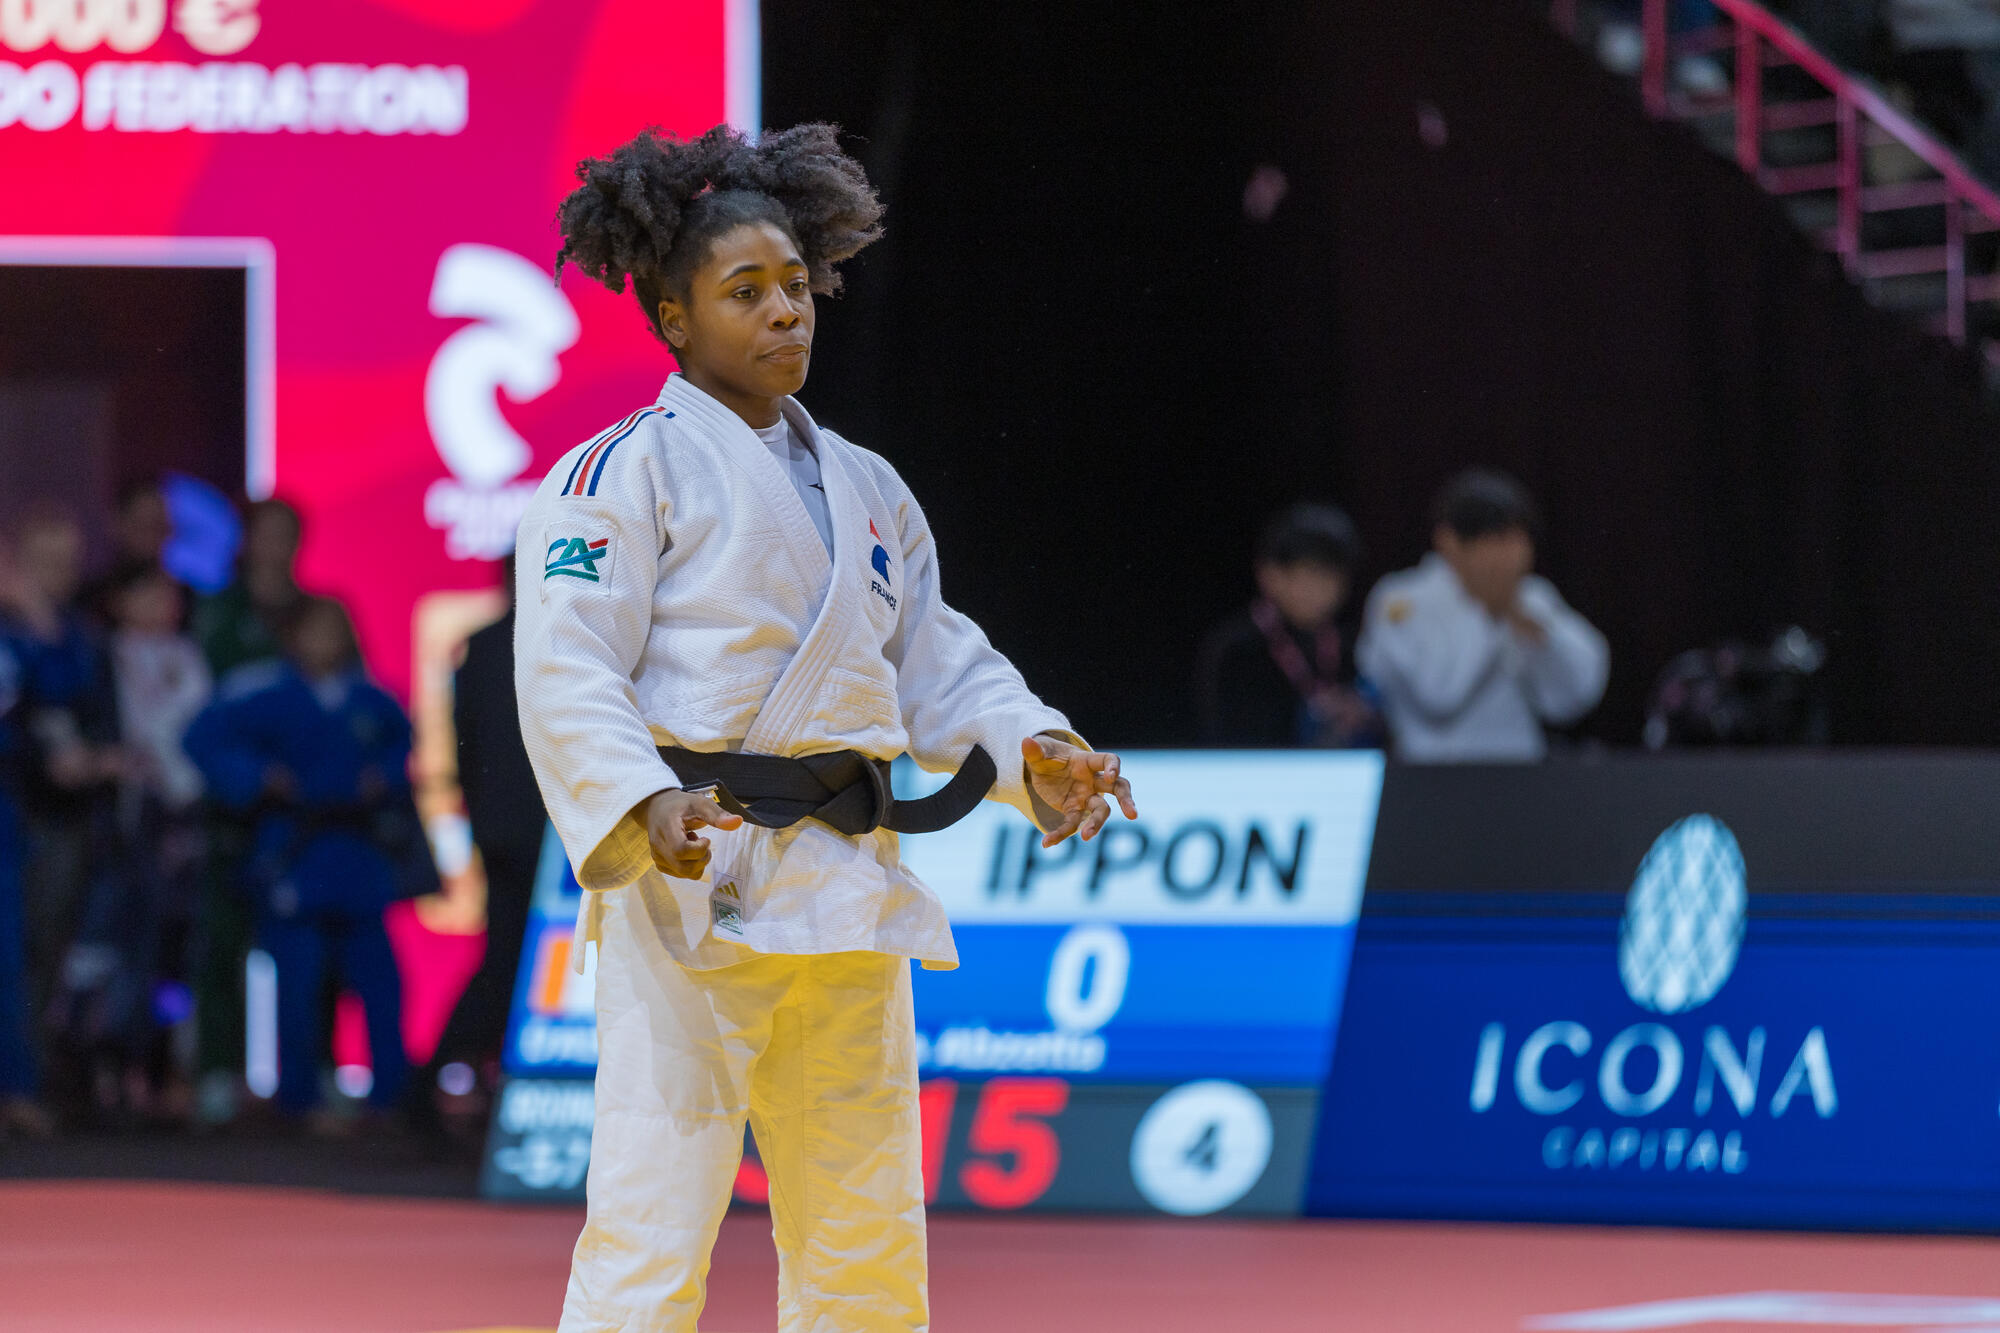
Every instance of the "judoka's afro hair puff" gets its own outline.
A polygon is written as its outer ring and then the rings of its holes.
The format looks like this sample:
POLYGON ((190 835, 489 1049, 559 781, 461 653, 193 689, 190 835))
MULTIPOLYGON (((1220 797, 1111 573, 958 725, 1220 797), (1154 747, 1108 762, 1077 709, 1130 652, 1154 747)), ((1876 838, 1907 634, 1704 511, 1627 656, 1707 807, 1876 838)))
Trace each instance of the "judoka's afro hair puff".
POLYGON ((689 141, 649 128, 605 158, 586 159, 575 168, 580 185, 559 204, 556 223, 565 241, 556 259, 556 275, 569 264, 618 293, 629 280, 657 337, 659 302, 668 295, 683 297, 715 238, 744 223, 770 222, 798 243, 814 293, 833 294, 842 286, 836 266, 881 236, 882 207, 858 162, 839 149, 835 125, 814 123, 765 134, 756 144, 728 125, 720 125, 689 141))

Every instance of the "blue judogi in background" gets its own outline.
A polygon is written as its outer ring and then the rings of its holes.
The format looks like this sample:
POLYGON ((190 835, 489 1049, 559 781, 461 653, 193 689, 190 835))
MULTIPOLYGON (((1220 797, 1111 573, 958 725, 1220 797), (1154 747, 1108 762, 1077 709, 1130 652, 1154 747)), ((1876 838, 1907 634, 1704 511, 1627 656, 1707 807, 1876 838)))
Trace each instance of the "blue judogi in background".
POLYGON ((32 1097, 37 1084, 30 1029, 21 871, 25 850, 18 809, 19 773, 27 748, 21 728, 22 696, 26 673, 22 644, 0 628, 0 1102, 32 1097))
POLYGON ((218 802, 255 820, 242 884, 251 899, 258 938, 276 963, 279 1013, 279 1107, 294 1114, 311 1110, 318 1102, 322 979, 330 955, 365 1007, 373 1071, 370 1103, 384 1109, 398 1101, 408 1068, 402 1037, 399 975, 382 916, 388 902, 412 892, 408 861, 426 854, 409 795, 410 722, 394 699, 368 681, 358 665, 345 615, 335 603, 318 603, 301 614, 288 639, 288 661, 235 673, 221 697, 192 724, 184 744, 218 802))

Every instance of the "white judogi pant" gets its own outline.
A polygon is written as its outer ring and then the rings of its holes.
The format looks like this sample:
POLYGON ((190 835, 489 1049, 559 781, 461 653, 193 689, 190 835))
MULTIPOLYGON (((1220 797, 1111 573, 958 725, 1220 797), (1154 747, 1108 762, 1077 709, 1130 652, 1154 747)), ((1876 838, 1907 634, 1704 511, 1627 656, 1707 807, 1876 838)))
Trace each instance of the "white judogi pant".
POLYGON ((909 959, 884 954, 762 955, 722 968, 694 971, 670 960, 649 937, 648 914, 623 902, 606 914, 596 979, 599 1062, 586 1224, 576 1247, 559 1333, 694 1333, 705 1299, 710 1252, 731 1196, 747 1117, 769 1176, 778 1265, 781 1333, 921 1333, 929 1328, 920 1126, 909 959))

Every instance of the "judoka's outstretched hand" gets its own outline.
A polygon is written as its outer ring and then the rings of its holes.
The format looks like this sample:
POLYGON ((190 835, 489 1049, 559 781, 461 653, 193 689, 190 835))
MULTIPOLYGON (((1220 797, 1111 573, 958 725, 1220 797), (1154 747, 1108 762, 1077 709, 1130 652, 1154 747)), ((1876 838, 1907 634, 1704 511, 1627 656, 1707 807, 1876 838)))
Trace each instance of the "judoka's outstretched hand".
POLYGON ((711 843, 695 831, 710 826, 732 831, 742 824, 742 817, 725 811, 711 799, 680 789, 671 789, 654 794, 634 812, 647 831, 653 862, 662 873, 672 877, 698 879, 705 873, 711 854, 711 843))
POLYGON ((1052 847, 1079 831, 1083 840, 1091 840, 1109 818, 1110 808, 1105 796, 1114 796, 1127 820, 1138 817, 1129 782, 1121 775, 1118 755, 1081 749, 1046 733, 1022 741, 1023 760, 1036 797, 1062 815, 1062 823, 1044 832, 1042 847, 1052 847))

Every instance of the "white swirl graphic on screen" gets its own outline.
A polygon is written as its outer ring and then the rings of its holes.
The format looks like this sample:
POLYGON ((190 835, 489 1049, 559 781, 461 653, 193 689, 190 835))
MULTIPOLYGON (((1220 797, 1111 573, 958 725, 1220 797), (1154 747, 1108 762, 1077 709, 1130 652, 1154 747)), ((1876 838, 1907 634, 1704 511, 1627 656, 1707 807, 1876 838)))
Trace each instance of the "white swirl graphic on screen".
POLYGON ((1718 993, 1734 970, 1744 934, 1747 898, 1744 860, 1735 836, 1714 817, 1699 813, 1680 820, 1659 836, 1644 858, 1629 893, 1620 932, 1619 973, 1630 998, 1642 1008, 1662 1014, 1684 1013, 1706 1003, 1718 993))
POLYGON ((435 446, 455 477, 434 482, 425 498, 426 520, 447 532, 447 552, 455 558, 496 558, 513 548, 518 522, 535 487, 532 482, 510 484, 532 462, 532 450, 502 414, 496 396, 503 391, 514 402, 528 402, 551 389, 560 377, 559 355, 577 342, 581 327, 573 308, 540 267, 510 251, 484 245, 460 244, 445 250, 439 261, 429 303, 432 315, 475 319, 448 336, 433 358, 425 382, 425 415, 435 446))

